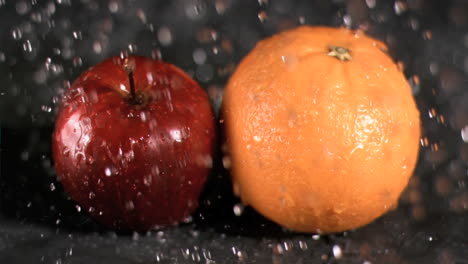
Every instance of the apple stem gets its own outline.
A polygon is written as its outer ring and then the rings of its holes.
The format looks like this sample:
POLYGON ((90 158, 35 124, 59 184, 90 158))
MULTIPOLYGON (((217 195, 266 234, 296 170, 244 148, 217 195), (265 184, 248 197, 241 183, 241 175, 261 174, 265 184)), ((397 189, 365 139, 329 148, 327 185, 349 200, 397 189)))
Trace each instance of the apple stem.
POLYGON ((135 88, 134 74, 133 73, 134 69, 134 65, 131 60, 130 62, 128 59, 125 59, 124 64, 124 68, 127 73, 129 81, 130 87, 130 97, 127 101, 131 104, 137 105, 141 104, 141 102, 137 96, 135 88))
POLYGON ((134 78, 133 71, 129 71, 128 73, 128 77, 130 85, 130 90, 131 100, 134 102, 136 102, 136 94, 135 89, 134 78))

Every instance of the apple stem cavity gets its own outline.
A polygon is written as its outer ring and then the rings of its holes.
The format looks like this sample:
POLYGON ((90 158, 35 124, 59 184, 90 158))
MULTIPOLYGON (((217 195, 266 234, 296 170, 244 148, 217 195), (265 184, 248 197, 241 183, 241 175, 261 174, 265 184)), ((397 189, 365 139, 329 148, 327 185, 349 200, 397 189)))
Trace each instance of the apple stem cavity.
POLYGON ((142 100, 141 96, 137 95, 135 87, 134 74, 134 62, 129 60, 130 59, 126 58, 123 65, 124 69, 127 73, 130 86, 130 95, 127 101, 129 104, 134 105, 139 105, 143 104, 143 100, 142 100))

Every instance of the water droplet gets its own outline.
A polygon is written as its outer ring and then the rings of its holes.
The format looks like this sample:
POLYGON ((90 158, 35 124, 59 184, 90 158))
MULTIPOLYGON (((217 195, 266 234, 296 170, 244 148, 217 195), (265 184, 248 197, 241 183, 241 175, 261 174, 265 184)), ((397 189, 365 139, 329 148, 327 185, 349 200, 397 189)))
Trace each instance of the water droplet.
POLYGON ((424 137, 420 139, 420 143, 422 147, 426 147, 429 146, 429 139, 426 137, 424 137))
POLYGON ((462 140, 466 143, 468 143, 468 125, 465 126, 465 127, 461 129, 461 134, 462 140))
POLYGON ((181 248, 180 250, 181 250, 182 255, 184 258, 188 258, 190 254, 190 249, 188 248, 184 248, 186 249, 181 248))
POLYGON ((47 15, 51 16, 52 15, 56 12, 56 8, 54 3, 53 2, 49 2, 46 7, 46 11, 47 15))
POLYGON ((77 212, 81 212, 81 207, 78 205, 76 205, 75 208, 77 211, 77 212))
POLYGON ((77 40, 81 40, 82 38, 82 32, 80 31, 73 31, 72 36, 73 34, 73 38, 77 40))
POLYGON ((109 11, 112 13, 114 13, 118 12, 119 9, 119 5, 118 1, 110 1, 108 5, 109 11))
POLYGON ((206 64, 202 65, 199 65, 196 69, 196 74, 195 74, 197 79, 203 82, 207 82, 211 80, 213 78, 214 72, 212 65, 206 64))
POLYGON ((151 185, 152 181, 152 175, 148 175, 144 177, 143 180, 144 185, 149 186, 151 185))
POLYGON ((104 172, 107 177, 108 177, 112 176, 113 172, 111 167, 106 167, 104 172))
POLYGON ((428 112, 429 119, 430 117, 431 119, 437 116, 437 112, 436 112, 435 108, 431 108, 428 112))
POLYGON ((13 38, 13 39, 18 40, 22 38, 23 31, 22 33, 21 29, 17 28, 14 28, 11 33, 13 38))
POLYGON ((258 19, 261 20, 259 21, 263 23, 264 22, 268 19, 268 15, 267 15, 266 11, 262 11, 260 12, 259 12, 257 16, 258 16, 258 19))
POLYGON ((407 9, 407 4, 402 1, 395 1, 394 6, 394 10, 397 15, 400 15, 404 13, 407 9))
POLYGON ((223 156, 222 160, 223 166, 225 169, 230 169, 231 167, 231 160, 230 156, 226 156, 228 155, 224 156, 223 156))
POLYGON ((432 32, 428 30, 427 30, 422 33, 423 35, 423 39, 426 40, 431 40, 432 38, 432 32))
POLYGON ((429 65, 429 70, 432 75, 437 75, 439 72, 439 65, 435 62, 431 62, 429 65))
POLYGON ((281 255, 285 252, 284 251, 282 244, 278 243, 273 247, 273 253, 276 255, 281 255))
POLYGON ((298 243, 299 243, 299 248, 302 250, 307 250, 308 248, 307 242, 305 241, 300 240, 298 243))
POLYGON ((305 25, 306 20, 304 16, 299 16, 298 18, 299 24, 303 25, 304 23, 305 25))
POLYGON ((408 80, 409 85, 410 83, 411 90, 413 95, 417 95, 420 91, 420 81, 419 76, 415 75, 408 80))
POLYGON ((147 117, 146 112, 142 111, 140 114, 140 118, 142 122, 146 122, 147 121, 147 117))
POLYGON ((73 248, 71 247, 65 252, 65 256, 68 256, 66 257, 71 256, 73 255, 73 248))
POLYGON ((135 207, 135 206, 133 202, 133 201, 130 200, 130 201, 125 202, 125 209, 128 211, 132 211, 135 207))
POLYGON ((89 200, 93 200, 95 198, 96 194, 93 192, 89 192, 88 196, 89 200))
POLYGON ((46 105, 42 105, 41 108, 42 111, 50 113, 52 110, 52 108, 51 107, 46 105))
POLYGON ((103 46, 102 48, 102 43, 98 41, 95 41, 93 44, 93 49, 94 53, 99 54, 102 52, 103 46))
MULTIPOLYGON (((147 18, 144 10, 140 8, 138 10, 137 8, 136 14, 139 19, 140 20, 142 24, 146 24, 147 22, 147 18)), ((153 31, 152 29, 151 31, 153 31)))
POLYGON ((366 3, 369 8, 375 8, 376 4, 376 0, 365 0, 366 3))
POLYGON ((334 245, 332 249, 333 255, 335 258, 340 259, 343 255, 341 247, 338 245, 334 245))
POLYGON ((29 152, 27 151, 23 151, 21 154, 21 160, 25 161, 29 160, 29 152))
POLYGON ((162 54, 160 49, 158 48, 154 49, 151 52, 151 58, 157 60, 162 60, 162 54))
POLYGON ((164 255, 161 253, 157 252, 155 256, 156 262, 159 262, 163 260, 164 259, 164 255))
POLYGON ((200 48, 197 48, 193 53, 193 58, 194 62, 198 65, 204 64, 206 62, 207 56, 204 50, 200 48))
POLYGON ((23 50, 28 53, 31 53, 33 50, 30 40, 25 40, 27 41, 23 43, 23 50))
POLYGON ((350 15, 344 15, 343 18, 343 22, 346 27, 351 27, 352 25, 352 19, 350 15))
POLYGON ((244 208, 245 207, 241 204, 236 204, 235 206, 234 204, 233 211, 236 216, 241 216, 243 212, 244 208))
POLYGON ((158 166, 154 166, 151 168, 151 172, 153 176, 156 176, 160 174, 160 171, 158 166))
POLYGON ((316 234, 314 234, 313 236, 312 234, 312 239, 317 241, 318 240, 320 239, 320 235, 316 234))
POLYGON ((216 12, 220 15, 225 14, 223 13, 227 10, 229 3, 229 1, 225 0, 215 0, 215 6, 216 12))
POLYGON ((183 221, 185 223, 189 223, 193 222, 193 217, 191 216, 186 217, 183 221))
POLYGON ((204 16, 206 12, 206 5, 203 1, 199 0, 190 0, 185 2, 187 2, 187 3, 185 7, 185 13, 188 18, 194 20, 198 19, 204 16))
POLYGON ((15 9, 16 7, 16 11, 19 15, 23 15, 25 14, 30 10, 30 6, 27 2, 23 1, 18 1, 16 4, 15 9))
POLYGON ((171 30, 167 27, 161 27, 158 31, 157 35, 159 41, 162 46, 169 46, 172 42, 172 35, 171 30))
POLYGON ((416 31, 417 30, 420 28, 420 23, 418 19, 414 18, 410 18, 409 20, 409 24, 412 29, 416 31))
POLYGON ((137 45, 135 44, 129 44, 128 43, 127 48, 130 54, 136 53, 138 48, 137 49, 137 45))
POLYGON ((138 241, 140 237, 138 233, 137 232, 133 232, 132 235, 132 240, 134 241, 138 241))
POLYGON ((176 129, 172 129, 171 131, 170 129, 170 134, 173 140, 177 142, 182 142, 182 138, 183 138, 181 130, 176 129))
POLYGON ((294 69, 292 68, 297 65, 298 61, 298 58, 296 56, 292 55, 283 55, 282 57, 281 55, 282 62, 286 64, 290 69, 294 69))
POLYGON ((213 166, 213 160, 211 155, 198 155, 196 159, 196 164, 203 168, 212 168, 213 166))
POLYGON ((55 191, 56 189, 55 185, 53 184, 55 183, 50 183, 49 187, 51 191, 55 191))

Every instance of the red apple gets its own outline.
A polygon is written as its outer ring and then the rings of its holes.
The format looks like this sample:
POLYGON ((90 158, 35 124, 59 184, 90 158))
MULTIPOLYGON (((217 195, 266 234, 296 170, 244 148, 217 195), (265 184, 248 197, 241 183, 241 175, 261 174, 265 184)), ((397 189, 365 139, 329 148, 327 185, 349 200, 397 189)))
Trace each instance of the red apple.
POLYGON ((196 209, 200 193, 210 171, 215 140, 215 118, 207 95, 199 85, 180 69, 170 64, 137 56, 131 56, 126 58, 112 57, 93 67, 81 75, 66 92, 60 106, 53 136, 53 155, 57 176, 70 196, 85 210, 89 212, 96 220, 112 228, 141 231, 176 224, 185 219, 196 209))

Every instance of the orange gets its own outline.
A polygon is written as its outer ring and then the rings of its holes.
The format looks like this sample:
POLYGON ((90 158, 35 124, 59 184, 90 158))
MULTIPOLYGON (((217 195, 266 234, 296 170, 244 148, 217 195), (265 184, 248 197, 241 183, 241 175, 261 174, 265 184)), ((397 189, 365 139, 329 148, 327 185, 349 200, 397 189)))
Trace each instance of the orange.
POLYGON ((384 44, 367 36, 362 32, 339 28, 302 26, 261 41, 241 62, 229 81, 224 93, 223 110, 227 144, 230 156, 234 191, 244 203, 250 205, 264 216, 287 228, 301 232, 330 233, 353 229, 367 224, 397 205, 398 198, 407 184, 417 161, 420 132, 419 113, 404 75, 388 55, 384 44))

